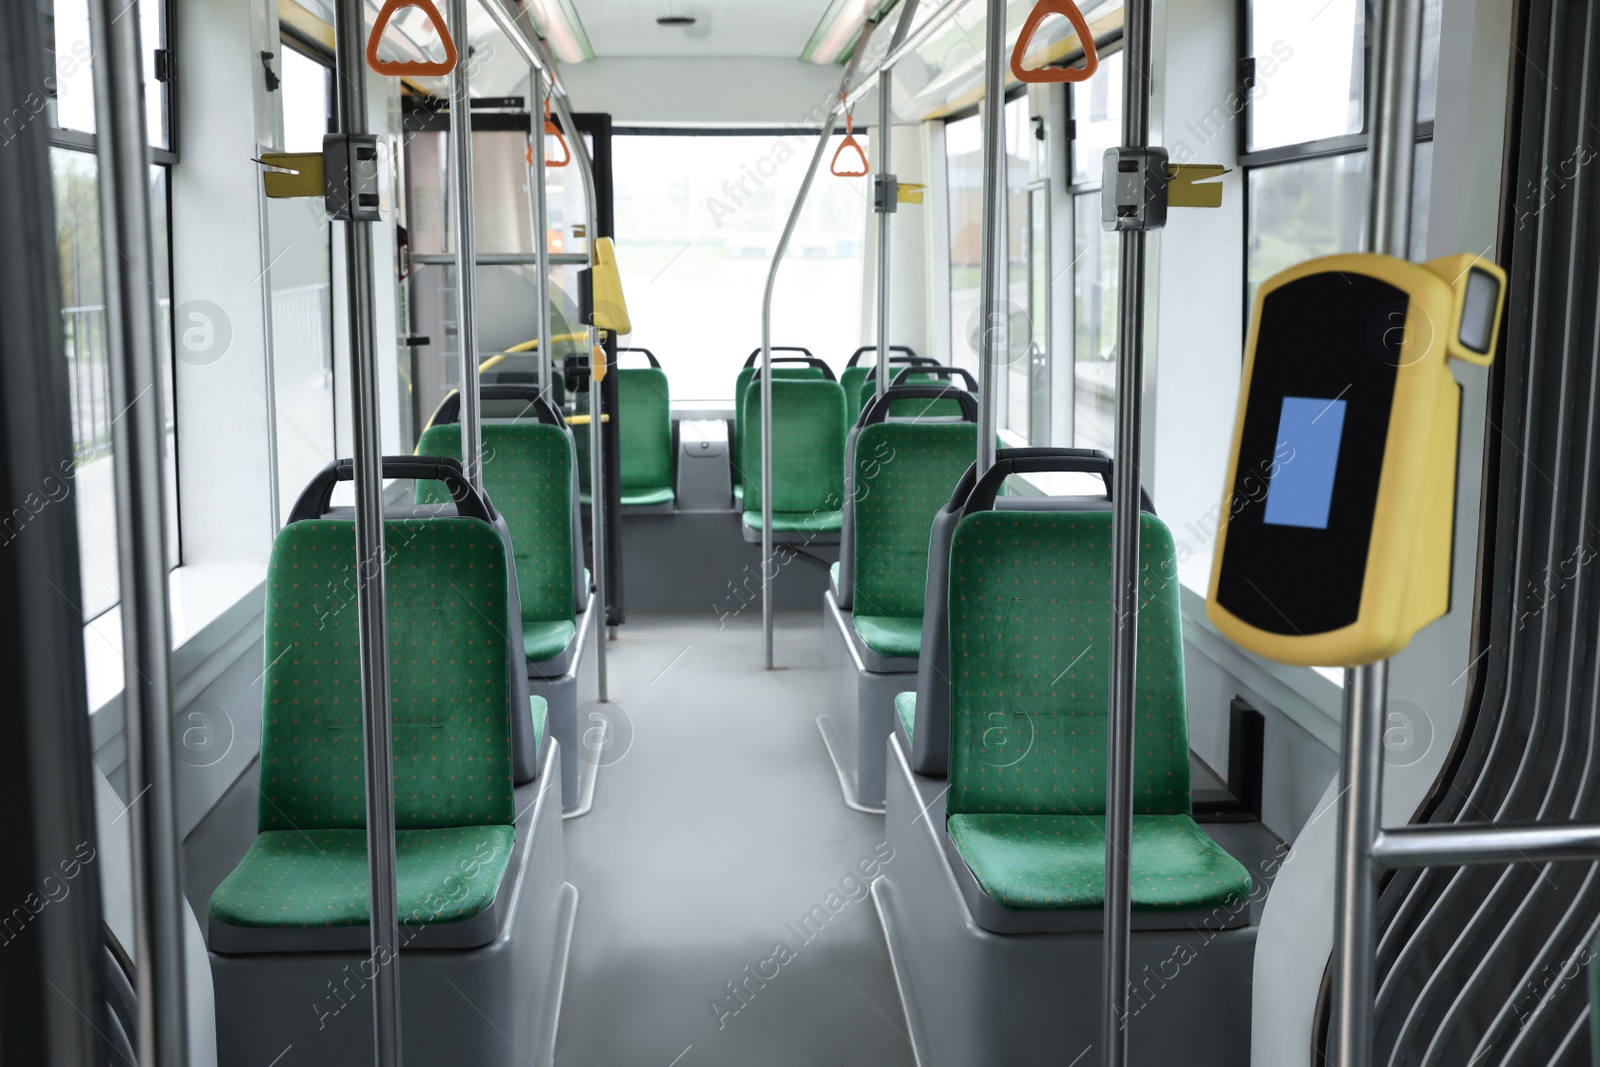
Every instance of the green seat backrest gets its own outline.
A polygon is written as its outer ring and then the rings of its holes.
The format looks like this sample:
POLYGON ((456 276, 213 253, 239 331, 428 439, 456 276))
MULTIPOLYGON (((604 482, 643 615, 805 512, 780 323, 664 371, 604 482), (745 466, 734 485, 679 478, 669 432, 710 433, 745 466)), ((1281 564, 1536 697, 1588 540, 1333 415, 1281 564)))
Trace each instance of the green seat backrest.
MULTIPOLYGON (((1105 813, 1111 580, 1111 512, 988 512, 963 518, 953 538, 949 592, 950 669, 952 703, 949 812, 1097 815, 1105 813)), ((1138 635, 1134 805, 1135 814, 1188 814, 1191 806, 1178 584, 1172 535, 1158 518, 1141 515, 1141 572, 1138 635)))
MULTIPOLYGON (((392 738, 396 825, 401 829, 510 824, 514 819, 506 635, 493 620, 505 618, 508 590, 504 548, 496 529, 476 519, 452 518, 386 522, 385 530, 392 738)), ((293 523, 278 533, 269 563, 265 617, 265 670, 258 815, 259 830, 357 829, 366 825, 357 595, 358 559, 353 521, 318 520, 293 523)))
MULTIPOLYGON (((815 379, 774 379, 772 383, 773 409, 773 510, 786 513, 804 513, 841 510, 844 501, 845 403, 842 389, 837 382, 815 379)), ((759 381, 746 385, 746 404, 752 432, 743 439, 739 455, 746 488, 745 511, 760 511, 762 504, 760 423, 762 410, 759 381)))
MULTIPOLYGON (((735 435, 733 443, 734 455, 741 457, 745 438, 745 428, 747 421, 747 398, 748 388, 754 377, 757 367, 747 367, 741 369, 736 379, 735 394, 735 435)), ((776 364, 773 369, 774 380, 786 378, 825 380, 825 376, 821 369, 813 366, 776 364)))
MULTIPOLYGON (((482 424, 485 490, 496 509, 505 517, 512 539, 523 625, 575 619, 572 507, 572 454, 566 431, 555 426, 530 422, 486 422, 482 424)), ((417 447, 417 454, 460 459, 460 425, 447 423, 426 429, 417 447)), ((418 503, 443 503, 451 500, 447 489, 439 482, 418 482, 418 503)))
POLYGON ((621 410, 619 430, 620 442, 621 487, 622 491, 669 488, 673 485, 671 410, 668 378, 659 368, 616 369, 621 410))
POLYGON ((863 397, 862 389, 865 378, 876 373, 876 368, 872 365, 858 365, 846 368, 839 376, 841 386, 844 390, 848 406, 847 413, 847 425, 854 426, 861 414, 863 397))
POLYGON ((862 428, 855 445, 854 498, 854 593, 857 611, 865 615, 921 617, 924 605, 930 533, 935 515, 947 504, 956 485, 972 463, 976 450, 976 426, 970 422, 950 423, 883 422, 862 428))
MULTIPOLYGON (((902 418, 949 418, 960 417, 962 413, 959 403, 954 400, 937 400, 910 399, 893 402, 890 415, 902 418)), ((857 418, 877 394, 877 382, 875 374, 870 374, 858 384, 857 418)), ((959 380, 951 381, 924 374, 908 375, 903 384, 951 385, 960 388, 965 384, 959 380)), ((895 366, 893 374, 898 375, 904 368, 895 366)))

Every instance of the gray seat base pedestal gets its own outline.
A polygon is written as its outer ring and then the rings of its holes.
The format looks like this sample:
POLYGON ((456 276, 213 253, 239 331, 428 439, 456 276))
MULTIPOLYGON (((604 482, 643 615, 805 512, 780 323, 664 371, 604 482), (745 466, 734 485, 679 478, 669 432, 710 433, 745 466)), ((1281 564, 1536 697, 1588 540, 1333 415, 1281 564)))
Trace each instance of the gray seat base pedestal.
MULTIPOLYGON (((516 790, 517 807, 533 811, 518 822, 518 832, 532 834, 520 866, 508 870, 499 892, 512 895, 492 942, 465 950, 405 949, 406 929, 401 926, 401 984, 404 1056, 407 1067, 453 1067, 465 1063, 490 1067, 552 1066, 578 892, 565 878, 560 780, 551 751, 536 781, 516 790)), ((209 954, 215 997, 219 1064, 271 1063, 276 1055, 303 1067, 344 1067, 373 1061, 372 974, 377 963, 367 950, 239 955, 209 954)))
POLYGON ((831 590, 823 595, 825 663, 829 688, 828 713, 818 718, 818 726, 839 777, 846 804, 854 810, 881 815, 885 796, 885 745, 896 719, 894 704, 897 693, 915 690, 917 660, 907 658, 905 672, 891 673, 869 670, 849 615, 841 611, 831 590))
MULTIPOLYGON (((941 1067, 1060 1067, 1081 1055, 1085 1063, 1100 1062, 1102 943, 1101 932, 999 935, 978 927, 968 909, 940 840, 945 834, 944 782, 914 777, 897 733, 889 745, 886 836, 894 856, 872 888, 919 1064, 941 1067)), ((1237 1067, 1250 1061, 1251 985, 1256 928, 1212 929, 1209 923, 1168 930, 1134 930, 1131 935, 1129 1063, 1137 1067, 1237 1067)))
POLYGON ((586 814, 592 805, 598 761, 590 757, 583 734, 590 724, 580 721, 580 712, 598 700, 598 667, 592 644, 595 639, 596 611, 592 592, 585 610, 577 615, 577 628, 570 656, 561 656, 566 662, 562 673, 551 677, 537 675, 538 664, 530 665, 528 687, 530 694, 543 697, 547 703, 547 730, 559 744, 561 755, 560 770, 565 817, 572 818, 586 814))

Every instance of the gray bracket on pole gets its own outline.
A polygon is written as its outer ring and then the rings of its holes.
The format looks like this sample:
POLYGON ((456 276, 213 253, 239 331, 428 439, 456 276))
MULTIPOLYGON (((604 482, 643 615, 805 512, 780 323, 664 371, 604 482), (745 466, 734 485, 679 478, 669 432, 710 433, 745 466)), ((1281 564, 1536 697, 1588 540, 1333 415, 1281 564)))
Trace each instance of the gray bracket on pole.
POLYGON ((889 214, 896 213, 898 209, 900 185, 896 176, 891 174, 880 174, 874 176, 874 212, 881 214, 889 214))
POLYGON ((1133 232, 1159 230, 1165 226, 1167 217, 1169 173, 1167 149, 1159 147, 1137 148, 1122 147, 1106 150, 1103 163, 1102 226, 1106 232, 1133 232))

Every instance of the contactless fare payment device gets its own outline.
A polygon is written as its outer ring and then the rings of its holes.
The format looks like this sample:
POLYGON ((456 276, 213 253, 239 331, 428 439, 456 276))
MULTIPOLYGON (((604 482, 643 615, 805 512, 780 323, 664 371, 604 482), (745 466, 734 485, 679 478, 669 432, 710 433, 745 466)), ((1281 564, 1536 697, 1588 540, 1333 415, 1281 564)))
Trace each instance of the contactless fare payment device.
POLYGON ((1418 264, 1372 253, 1321 257, 1278 274, 1263 284, 1255 301, 1207 608, 1211 621, 1235 643, 1275 661, 1306 666, 1356 666, 1391 657, 1448 608, 1461 394, 1446 365, 1450 357, 1485 366, 1494 358, 1506 279, 1500 268, 1469 254, 1418 264))

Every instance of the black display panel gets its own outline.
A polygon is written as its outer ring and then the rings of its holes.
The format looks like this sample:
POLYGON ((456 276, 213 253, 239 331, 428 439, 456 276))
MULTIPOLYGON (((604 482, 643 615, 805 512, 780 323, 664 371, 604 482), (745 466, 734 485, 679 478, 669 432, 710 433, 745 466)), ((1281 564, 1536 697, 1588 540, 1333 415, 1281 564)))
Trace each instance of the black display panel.
POLYGON ((1405 291, 1366 275, 1330 271, 1293 281, 1264 298, 1234 485, 1227 506, 1230 512, 1225 558, 1218 578, 1217 601, 1237 618, 1265 632, 1298 636, 1329 632, 1354 623, 1358 619, 1409 299, 1405 291), (1274 483, 1280 488, 1278 503, 1271 503, 1274 483))

